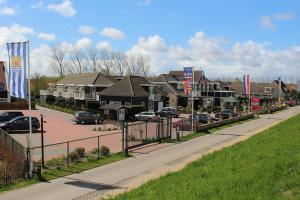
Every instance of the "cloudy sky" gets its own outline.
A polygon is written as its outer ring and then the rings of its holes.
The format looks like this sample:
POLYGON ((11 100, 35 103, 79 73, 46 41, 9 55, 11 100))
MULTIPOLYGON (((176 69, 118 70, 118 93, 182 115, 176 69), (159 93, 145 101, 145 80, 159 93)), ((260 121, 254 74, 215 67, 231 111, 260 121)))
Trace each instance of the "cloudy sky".
POLYGON ((300 1, 292 0, 246 0, 242 1, 234 0, 134 0, 49 0, 0 0, 0 60, 7 60, 5 43, 31 40, 31 49, 32 71, 48 75, 49 47, 56 44, 61 44, 71 48, 79 48, 86 49, 92 47, 100 49, 111 49, 122 50, 129 54, 141 54, 150 56, 151 60, 152 71, 156 73, 165 73, 172 69, 180 69, 184 66, 194 66, 202 69, 211 77, 234 76, 241 76, 245 74, 250 74, 254 77, 267 77, 275 78, 279 76, 292 80, 300 79, 300 1))

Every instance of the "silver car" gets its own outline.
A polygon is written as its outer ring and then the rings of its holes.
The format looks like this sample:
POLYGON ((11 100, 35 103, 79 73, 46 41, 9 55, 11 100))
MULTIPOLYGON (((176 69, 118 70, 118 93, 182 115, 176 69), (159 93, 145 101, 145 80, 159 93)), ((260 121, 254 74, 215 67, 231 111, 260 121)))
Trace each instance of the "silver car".
POLYGON ((142 112, 135 115, 135 118, 140 121, 157 121, 158 118, 154 112, 150 111, 144 111, 146 112, 142 112))

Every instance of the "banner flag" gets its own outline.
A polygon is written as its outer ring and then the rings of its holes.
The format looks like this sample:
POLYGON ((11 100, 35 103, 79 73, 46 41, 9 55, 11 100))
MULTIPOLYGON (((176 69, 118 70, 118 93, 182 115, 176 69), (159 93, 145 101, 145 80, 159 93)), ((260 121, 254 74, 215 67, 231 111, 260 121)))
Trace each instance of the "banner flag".
POLYGON ((244 94, 248 96, 250 96, 250 75, 244 75, 243 77, 244 87, 243 85, 244 90, 244 94))
POLYGON ((187 95, 191 95, 192 93, 193 87, 192 89, 193 77, 193 67, 184 67, 184 74, 185 80, 183 82, 184 94, 187 95))
POLYGON ((8 83, 10 95, 19 98, 23 98, 24 100, 27 96, 27 53, 28 43, 26 42, 20 42, 16 43, 7 43, 7 47, 9 60, 9 76, 8 83))

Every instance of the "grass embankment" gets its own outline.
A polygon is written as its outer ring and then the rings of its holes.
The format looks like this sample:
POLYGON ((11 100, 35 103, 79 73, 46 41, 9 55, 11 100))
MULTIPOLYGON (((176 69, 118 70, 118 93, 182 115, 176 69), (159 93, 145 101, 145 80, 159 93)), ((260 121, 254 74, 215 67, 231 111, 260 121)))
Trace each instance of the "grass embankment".
POLYGON ((46 170, 43 170, 41 180, 37 177, 30 179, 10 184, 5 186, 1 186, 0 188, 0 192, 8 191, 28 186, 36 183, 53 180, 53 179, 65 176, 76 173, 79 173, 83 171, 101 166, 108 164, 125 159, 126 158, 128 158, 122 153, 115 153, 117 154, 112 154, 107 156, 101 157, 98 159, 95 157, 87 157, 87 158, 77 162, 73 163, 72 162, 68 168, 65 164, 61 164, 64 162, 64 158, 52 160, 51 163, 46 163, 46 165, 52 165, 52 167, 46 170))
MULTIPOLYGON (((196 131, 190 134, 184 136, 180 136, 180 138, 179 142, 182 142, 190 140, 201 136, 215 132, 223 129, 227 128, 247 122, 254 120, 256 119, 252 118, 250 119, 245 120, 241 121, 238 121, 230 124, 226 124, 221 126, 209 129, 206 131, 196 131)), ((164 141, 174 143, 178 142, 178 140, 176 139, 168 139, 164 141)), ((181 131, 178 132, 181 133, 181 131)))
POLYGON ((230 200, 235 199, 271 199, 300 199, 300 114, 267 130, 245 141, 217 152, 204 156, 203 158, 191 163, 181 171, 168 174, 156 180, 151 181, 128 193, 122 194, 114 198, 114 200, 129 199, 141 199, 145 200, 160 199, 168 200, 181 199, 226 199, 230 200))

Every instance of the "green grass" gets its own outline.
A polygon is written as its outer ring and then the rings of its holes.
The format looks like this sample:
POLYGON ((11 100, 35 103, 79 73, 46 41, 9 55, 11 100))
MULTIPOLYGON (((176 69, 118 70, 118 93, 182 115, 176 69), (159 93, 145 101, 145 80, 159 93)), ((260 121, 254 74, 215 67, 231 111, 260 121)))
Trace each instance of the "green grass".
POLYGON ((0 187, 0 192, 9 191, 17 189, 24 187, 41 182, 45 181, 49 181, 54 179, 76 173, 79 173, 83 171, 101 166, 118 161, 122 160, 126 158, 128 158, 122 153, 115 153, 117 154, 112 154, 108 156, 102 157, 99 160, 95 157, 90 157, 87 159, 75 163, 71 163, 69 167, 60 164, 63 159, 56 159, 54 164, 52 163, 53 165, 57 164, 57 167, 56 167, 49 169, 43 171, 41 179, 39 179, 36 177, 32 178, 34 179, 29 179, 3 186, 0 187))
MULTIPOLYGON (((252 118, 253 119, 249 119, 232 123, 231 124, 223 125, 218 127, 212 128, 206 131, 196 131, 190 134, 180 137, 180 142, 184 142, 201 136, 215 132, 223 129, 231 127, 237 125, 242 124, 249 121, 256 120, 252 118)), ((179 141, 175 139, 168 139, 163 142, 175 143, 179 141)), ((181 133, 181 131, 178 132, 181 133)))
POLYGON ((191 163, 181 171, 168 174, 156 180, 151 181, 128 193, 122 194, 114 198, 114 200, 137 199, 149 200, 156 199, 172 200, 177 199, 191 200, 208 199, 212 199, 216 200, 221 199, 225 200, 244 199, 255 200, 300 199, 300 114, 267 130, 245 141, 217 152, 208 155, 196 161, 191 163))

